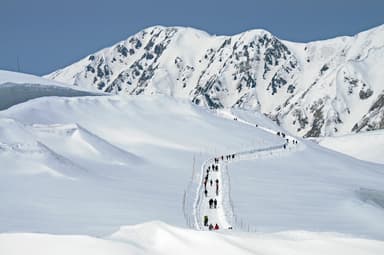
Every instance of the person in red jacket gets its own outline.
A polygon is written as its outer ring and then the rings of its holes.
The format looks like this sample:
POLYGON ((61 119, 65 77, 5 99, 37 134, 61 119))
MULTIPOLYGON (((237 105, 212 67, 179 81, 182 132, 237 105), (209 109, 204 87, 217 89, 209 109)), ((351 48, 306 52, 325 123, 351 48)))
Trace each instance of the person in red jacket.
POLYGON ((214 227, 214 230, 219 230, 219 227, 217 223, 216 223, 214 227))

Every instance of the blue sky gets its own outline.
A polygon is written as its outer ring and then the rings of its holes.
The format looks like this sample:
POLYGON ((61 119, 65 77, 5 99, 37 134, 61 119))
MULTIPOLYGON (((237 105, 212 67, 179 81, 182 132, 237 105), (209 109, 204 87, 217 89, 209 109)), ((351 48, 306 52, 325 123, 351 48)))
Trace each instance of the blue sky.
POLYGON ((188 26, 198 28, 213 34, 235 34, 249 29, 262 28, 283 39, 303 42, 329 38, 341 35, 351 35, 384 23, 384 0, 323 0, 319 1, 305 0, 267 0, 263 1, 255 0, 234 0, 230 1, 202 0, 191 0, 187 1, 179 0, 105 0, 101 1, 95 0, 0 0, 0 69, 17 70, 17 58, 19 58, 21 71, 41 75, 45 74, 70 64, 93 52, 113 44, 146 27, 154 25, 179 26, 188 26))

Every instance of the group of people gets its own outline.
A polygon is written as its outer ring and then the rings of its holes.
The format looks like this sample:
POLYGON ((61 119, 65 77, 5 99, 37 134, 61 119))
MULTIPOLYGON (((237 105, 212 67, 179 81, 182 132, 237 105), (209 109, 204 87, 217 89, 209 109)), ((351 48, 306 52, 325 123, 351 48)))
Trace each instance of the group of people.
POLYGON ((224 157, 224 155, 214 158, 214 163, 217 164, 218 164, 220 160, 224 160, 224 159, 228 160, 235 159, 235 154, 230 154, 226 155, 224 157))
MULTIPOLYGON (((206 174, 204 177, 204 194, 207 199, 208 197, 208 191, 207 186, 209 185, 212 190, 214 183, 215 185, 215 196, 217 197, 219 194, 219 180, 217 177, 214 181, 214 176, 210 175, 210 173, 217 172, 219 171, 219 164, 218 166, 220 159, 224 161, 224 156, 219 156, 221 157, 214 158, 214 163, 208 166, 206 170, 206 174)), ((218 230, 220 226, 216 223, 214 226, 211 222, 211 224, 209 224, 208 216, 206 214, 203 219, 204 223, 205 228, 206 226, 210 230, 218 230)), ((217 199, 213 197, 208 200, 209 208, 210 209, 217 209, 218 203, 217 199)))
MULTIPOLYGON (((275 134, 283 138, 285 138, 286 141, 286 144, 283 145, 283 148, 286 149, 288 144, 289 144, 290 140, 290 139, 284 137, 286 137, 286 134, 282 132, 279 132, 279 131, 275 134)), ((298 141, 294 139, 292 139, 292 144, 298 144, 298 141)))
MULTIPOLYGON (((207 187, 209 177, 209 173, 211 170, 211 166, 209 166, 207 170, 207 172, 204 179, 204 193, 206 198, 208 196, 208 192, 207 187)), ((215 192, 216 196, 218 196, 219 190, 219 179, 216 179, 215 182, 215 192)), ((212 168, 212 169, 216 169, 213 171, 218 171, 218 165, 214 165, 213 163, 212 168)), ((213 182, 212 177, 209 181, 209 183, 211 187, 213 186, 213 182)))
POLYGON ((204 226, 208 227, 209 230, 219 230, 219 225, 216 223, 214 226, 211 222, 209 225, 208 220, 209 222, 208 217, 206 214, 204 217, 204 226))

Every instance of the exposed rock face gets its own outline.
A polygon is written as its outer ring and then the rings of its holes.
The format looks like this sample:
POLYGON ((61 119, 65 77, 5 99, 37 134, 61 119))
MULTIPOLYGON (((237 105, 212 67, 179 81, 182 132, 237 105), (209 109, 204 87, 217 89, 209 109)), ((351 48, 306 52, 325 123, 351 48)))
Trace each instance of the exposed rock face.
POLYGON ((351 37, 341 37, 329 40, 306 43, 294 43, 281 40, 264 30, 253 30, 232 36, 210 36, 204 32, 189 28, 156 26, 146 29, 111 47, 95 53, 72 65, 48 75, 46 77, 78 86, 89 87, 115 94, 129 94, 133 95, 161 93, 188 99, 197 104, 212 108, 237 107, 251 110, 260 111, 292 132, 301 136, 323 136, 383 128, 381 99, 384 81, 384 73, 380 68, 384 63, 384 25, 351 37))
POLYGON ((384 90, 383 93, 379 95, 377 99, 370 108, 367 114, 365 114, 361 120, 357 123, 353 127, 352 131, 359 132, 363 130, 364 131, 370 131, 380 129, 384 129, 384 90))

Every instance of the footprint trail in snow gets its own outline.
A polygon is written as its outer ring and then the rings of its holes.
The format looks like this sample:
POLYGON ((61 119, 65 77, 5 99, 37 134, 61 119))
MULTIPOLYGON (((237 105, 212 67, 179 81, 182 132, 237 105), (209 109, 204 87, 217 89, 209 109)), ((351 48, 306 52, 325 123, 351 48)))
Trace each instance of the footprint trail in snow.
MULTIPOLYGON (((230 113, 226 113, 225 117, 262 129, 267 132, 279 135, 284 139, 282 143, 277 145, 265 148, 257 149, 226 155, 221 155, 206 161, 201 168, 201 182, 198 188, 197 196, 195 202, 194 214, 195 220, 195 227, 200 230, 209 230, 209 225, 215 226, 217 224, 220 230, 225 229, 233 229, 231 224, 235 224, 233 218, 234 216, 233 207, 230 203, 230 185, 228 173, 225 173, 227 165, 233 161, 256 159, 268 156, 281 155, 279 154, 290 152, 299 147, 297 139, 288 135, 263 127, 257 125, 238 118, 230 113), (210 204, 210 199, 212 202, 217 201, 217 205, 215 207, 215 203, 210 204), (208 224, 204 223, 206 216, 208 219, 208 224)), ((232 226, 236 229, 238 227, 232 226)))

